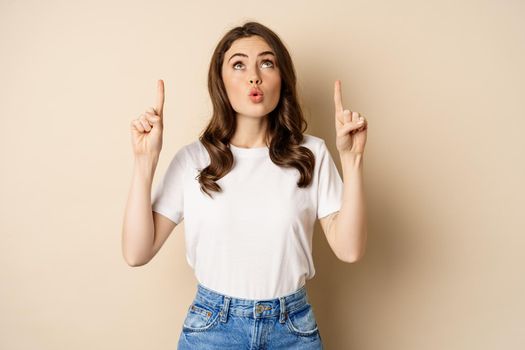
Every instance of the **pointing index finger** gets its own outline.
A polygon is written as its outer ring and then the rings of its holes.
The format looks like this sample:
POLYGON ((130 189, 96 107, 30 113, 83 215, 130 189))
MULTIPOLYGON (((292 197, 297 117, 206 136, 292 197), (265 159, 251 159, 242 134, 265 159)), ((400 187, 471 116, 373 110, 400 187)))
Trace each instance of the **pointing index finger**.
POLYGON ((342 101, 341 94, 341 82, 340 80, 336 80, 334 87, 334 101, 335 105, 336 113, 342 113, 343 111, 342 101))
POLYGON ((159 79, 157 83, 157 91, 156 104, 155 109, 158 115, 162 117, 163 113, 164 97, 164 83, 162 79, 159 79))

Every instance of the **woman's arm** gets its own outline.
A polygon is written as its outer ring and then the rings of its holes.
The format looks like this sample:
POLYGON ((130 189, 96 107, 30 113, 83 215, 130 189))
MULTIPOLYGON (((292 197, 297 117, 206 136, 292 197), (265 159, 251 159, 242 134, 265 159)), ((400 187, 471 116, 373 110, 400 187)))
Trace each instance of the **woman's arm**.
POLYGON ((335 248, 347 262, 356 262, 364 255, 367 236, 367 229, 362 171, 363 167, 363 156, 367 137, 368 121, 357 112, 353 112, 348 109, 343 109, 341 94, 341 81, 336 79, 334 87, 336 142, 340 157, 343 171, 343 203, 338 214, 333 220, 331 227, 335 248))
POLYGON ((347 262, 355 262, 362 258, 365 252, 367 235, 366 209, 364 193, 363 178, 362 170, 363 164, 363 154, 355 154, 342 152, 340 155, 343 173, 343 181, 344 185, 342 206, 332 225, 337 244, 347 262))
POLYGON ((151 193, 152 183, 155 171, 157 165, 158 157, 154 157, 144 156, 135 158, 133 178, 126 206, 124 217, 122 235, 122 250, 125 261, 131 266, 140 266, 145 264, 150 261, 160 248, 166 239, 176 226, 175 223, 161 215, 152 212, 151 193))
POLYGON ((335 254, 340 260, 350 263, 358 261, 364 254, 366 245, 367 233, 362 171, 362 154, 353 155, 346 153, 340 154, 343 172, 343 181, 344 185, 343 196, 343 203, 340 211, 331 214, 320 219, 320 223, 327 238, 328 243, 335 254))

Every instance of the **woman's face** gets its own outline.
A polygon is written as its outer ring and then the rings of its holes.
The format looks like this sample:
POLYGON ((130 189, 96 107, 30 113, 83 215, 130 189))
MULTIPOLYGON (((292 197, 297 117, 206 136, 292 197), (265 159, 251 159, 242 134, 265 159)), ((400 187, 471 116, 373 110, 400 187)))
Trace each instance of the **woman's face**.
POLYGON ((263 117, 275 109, 279 101, 280 96, 281 82, 280 73, 276 65, 276 59, 273 51, 267 43, 259 36, 250 36, 252 37, 238 39, 234 41, 229 49, 225 54, 222 67, 222 77, 228 97, 233 109, 240 115, 251 117, 263 117), (257 88, 262 91, 263 96, 256 98, 250 97, 251 88, 257 88))

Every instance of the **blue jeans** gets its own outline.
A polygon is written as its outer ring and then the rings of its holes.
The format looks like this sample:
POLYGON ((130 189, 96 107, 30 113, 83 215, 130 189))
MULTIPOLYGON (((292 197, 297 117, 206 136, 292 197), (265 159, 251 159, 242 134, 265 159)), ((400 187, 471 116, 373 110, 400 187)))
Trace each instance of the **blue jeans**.
POLYGON ((232 297, 216 292, 198 283, 196 295, 186 314, 178 344, 178 350, 206 350, 210 349, 233 350, 259 350, 290 349, 313 350, 323 349, 322 339, 318 328, 311 304, 309 305, 305 285, 293 293, 279 298, 264 300, 242 299, 232 297))

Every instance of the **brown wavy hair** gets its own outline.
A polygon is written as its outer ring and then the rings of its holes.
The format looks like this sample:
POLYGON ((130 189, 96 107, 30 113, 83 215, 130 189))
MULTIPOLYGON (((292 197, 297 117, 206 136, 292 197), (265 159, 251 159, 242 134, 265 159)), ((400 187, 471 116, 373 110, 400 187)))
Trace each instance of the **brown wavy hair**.
POLYGON ((266 141, 269 146, 269 154, 273 163, 279 166, 296 168, 300 174, 300 179, 297 183, 298 187, 306 187, 311 183, 315 160, 314 154, 306 147, 300 145, 303 140, 303 133, 308 127, 297 98, 295 70, 289 53, 285 46, 278 36, 267 27, 257 22, 250 21, 227 32, 218 43, 211 58, 208 75, 208 88, 213 107, 213 114, 211 120, 198 138, 206 149, 210 157, 210 164, 199 172, 196 178, 199 182, 201 190, 212 197, 209 191, 222 192, 222 188, 215 182, 230 172, 234 163, 234 158, 229 146, 237 126, 236 113, 233 109, 228 98, 222 78, 222 67, 225 53, 236 39, 258 36, 265 40, 275 53, 276 64, 279 69, 281 77, 281 88, 279 101, 275 109, 268 114, 266 141))

